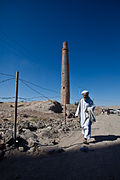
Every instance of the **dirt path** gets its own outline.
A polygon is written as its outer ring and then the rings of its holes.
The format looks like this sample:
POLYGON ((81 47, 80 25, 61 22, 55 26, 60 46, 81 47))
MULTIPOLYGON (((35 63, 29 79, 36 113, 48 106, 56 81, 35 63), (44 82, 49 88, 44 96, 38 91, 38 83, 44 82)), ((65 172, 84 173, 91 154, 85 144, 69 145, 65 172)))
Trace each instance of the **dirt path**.
MULTIPOLYGON (((119 130, 120 124, 120 116, 114 115, 110 114, 112 115, 100 115, 96 117, 96 121, 92 126, 92 137, 90 141, 89 147, 92 147, 97 148, 99 146, 113 145, 117 143, 120 143, 120 128, 119 130)), ((66 147, 66 150, 75 149, 83 145, 83 137, 81 133, 81 131, 73 131, 69 137, 64 137, 61 141, 59 145, 61 146, 59 147, 66 147)))
POLYGON ((116 115, 101 115, 97 117, 97 122, 93 124, 92 129, 92 136, 96 139, 91 141, 91 142, 85 151, 79 150, 84 146, 82 143, 82 137, 81 132, 77 131, 72 132, 69 137, 64 137, 61 141, 59 145, 60 147, 64 147, 65 151, 64 153, 56 154, 49 156, 41 158, 42 157, 36 157, 21 155, 17 155, 11 158, 7 159, 7 158, 0 161, 0 180, 12 180, 16 179, 25 180, 29 179, 30 180, 47 180, 45 179, 52 180, 67 180, 65 179, 72 180, 89 180, 87 179, 94 180, 120 180, 120 117, 116 115))

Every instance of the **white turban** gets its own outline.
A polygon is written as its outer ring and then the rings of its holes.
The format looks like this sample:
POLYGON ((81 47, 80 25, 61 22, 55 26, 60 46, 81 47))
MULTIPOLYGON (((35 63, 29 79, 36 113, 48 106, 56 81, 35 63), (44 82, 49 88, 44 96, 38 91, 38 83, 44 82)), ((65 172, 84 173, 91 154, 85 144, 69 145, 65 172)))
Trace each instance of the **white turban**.
POLYGON ((87 90, 85 90, 81 92, 82 95, 87 93, 88 95, 89 93, 89 91, 87 90))

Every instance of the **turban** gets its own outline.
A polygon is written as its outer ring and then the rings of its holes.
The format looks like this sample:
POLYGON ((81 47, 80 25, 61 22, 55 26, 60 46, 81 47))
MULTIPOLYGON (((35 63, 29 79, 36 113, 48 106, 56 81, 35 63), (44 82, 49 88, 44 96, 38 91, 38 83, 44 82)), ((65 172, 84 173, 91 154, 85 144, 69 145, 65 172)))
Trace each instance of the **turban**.
POLYGON ((87 90, 85 90, 81 92, 82 96, 84 94, 89 94, 89 91, 87 90))

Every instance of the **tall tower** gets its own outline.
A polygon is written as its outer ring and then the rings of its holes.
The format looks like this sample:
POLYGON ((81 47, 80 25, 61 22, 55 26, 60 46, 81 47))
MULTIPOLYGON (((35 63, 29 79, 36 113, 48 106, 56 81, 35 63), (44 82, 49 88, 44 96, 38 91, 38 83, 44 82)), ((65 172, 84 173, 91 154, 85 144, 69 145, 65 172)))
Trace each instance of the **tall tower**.
POLYGON ((67 42, 63 42, 62 55, 62 61, 61 76, 61 104, 70 104, 70 90, 69 75, 69 64, 68 51, 68 47, 67 42))

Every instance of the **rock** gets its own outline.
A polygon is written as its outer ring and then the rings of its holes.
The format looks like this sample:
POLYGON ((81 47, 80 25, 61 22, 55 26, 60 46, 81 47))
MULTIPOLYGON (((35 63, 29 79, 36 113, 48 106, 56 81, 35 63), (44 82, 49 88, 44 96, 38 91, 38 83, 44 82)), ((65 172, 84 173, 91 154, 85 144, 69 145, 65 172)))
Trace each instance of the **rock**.
POLYGON ((37 139, 37 135, 29 130, 30 129, 26 129, 26 132, 25 130, 24 135, 25 139, 27 139, 32 138, 37 139))
POLYGON ((21 152, 24 152, 24 147, 20 147, 17 149, 21 152))
POLYGON ((71 131, 70 130, 70 128, 66 126, 64 126, 62 130, 65 132, 71 131))
POLYGON ((14 139, 12 138, 7 141, 6 142, 6 147, 9 147, 13 145, 14 143, 14 139))
POLYGON ((69 118, 75 118, 75 113, 70 113, 66 116, 69 118))
POLYGON ((56 113, 61 113, 62 111, 62 107, 60 103, 56 101, 52 101, 53 105, 50 106, 49 110, 51 110, 56 113))
POLYGON ((28 141, 28 145, 29 147, 33 147, 35 143, 34 139, 32 139, 31 137, 26 141, 28 141))
POLYGON ((5 132, 7 133, 12 136, 13 136, 13 130, 9 129, 5 132))
POLYGON ((4 137, 6 142, 10 140, 13 136, 13 131, 11 130, 6 130, 4 137))
POLYGON ((27 118, 30 117, 26 114, 24 114, 23 117, 27 118))
POLYGON ((46 129, 47 131, 48 129, 48 131, 52 129, 51 125, 50 127, 49 125, 46 129))
POLYGON ((20 122, 20 127, 23 129, 28 129, 29 127, 29 122, 27 121, 24 121, 20 122))
POLYGON ((30 131, 36 131, 37 129, 38 128, 32 125, 30 125, 29 128, 30 131))
POLYGON ((39 111, 40 112, 49 113, 53 112, 57 113, 61 113, 62 111, 62 107, 60 103, 54 100, 48 100, 46 101, 42 101, 35 103, 29 104, 28 106, 24 107, 24 110, 39 111))
POLYGON ((32 147, 27 151, 30 153, 32 153, 36 151, 35 148, 36 147, 32 147))
POLYGON ((51 142, 55 145, 56 145, 60 142, 57 140, 55 140, 51 142))
POLYGON ((38 153, 42 153, 43 151, 43 149, 39 146, 36 147, 36 152, 38 153))
POLYGON ((37 129, 37 124, 34 122, 24 122, 20 123, 20 125, 18 127, 18 128, 21 134, 22 131, 25 131, 25 129, 29 129, 31 131, 36 131, 37 129))
POLYGON ((4 122, 8 122, 9 120, 6 118, 3 119, 4 122))
POLYGON ((24 132, 23 128, 20 126, 18 126, 18 133, 20 134, 24 132))
POLYGON ((38 121, 37 123, 37 127, 38 129, 42 129, 46 127, 44 122, 42 122, 38 121))
POLYGON ((58 138, 59 137, 58 132, 58 130, 57 129, 53 129, 51 130, 45 130, 42 132, 42 136, 45 137, 52 138, 50 139, 54 138, 58 138))

